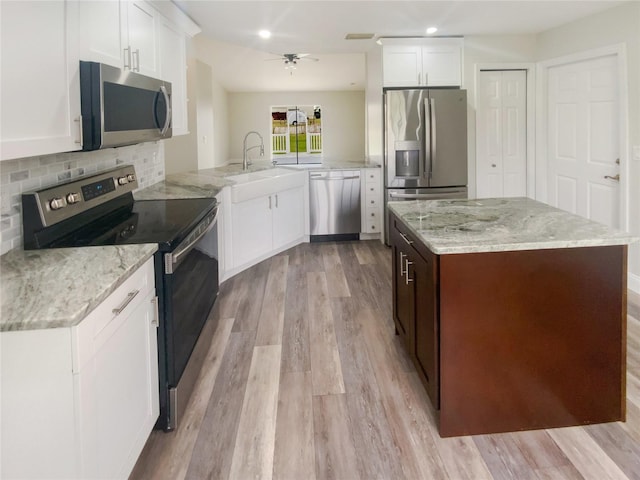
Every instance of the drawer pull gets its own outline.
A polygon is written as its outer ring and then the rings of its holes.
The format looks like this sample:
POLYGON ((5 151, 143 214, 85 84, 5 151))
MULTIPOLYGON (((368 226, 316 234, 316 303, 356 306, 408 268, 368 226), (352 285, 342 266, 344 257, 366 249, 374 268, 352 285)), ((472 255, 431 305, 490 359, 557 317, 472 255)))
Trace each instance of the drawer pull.
POLYGON ((408 245, 412 245, 413 243, 413 241, 409 240, 407 236, 405 234, 401 233, 400 234, 401 236, 405 241, 408 245))
POLYGON ((413 282, 413 278, 409 278, 409 266, 413 264, 413 262, 411 262, 407 259, 405 259, 405 271, 406 275, 405 280, 406 285, 407 285, 411 282, 413 282))
POLYGON ((116 316, 122 313, 131 302, 138 294, 140 290, 135 290, 128 293, 127 297, 120 306, 120 307, 113 309, 112 312, 116 316))

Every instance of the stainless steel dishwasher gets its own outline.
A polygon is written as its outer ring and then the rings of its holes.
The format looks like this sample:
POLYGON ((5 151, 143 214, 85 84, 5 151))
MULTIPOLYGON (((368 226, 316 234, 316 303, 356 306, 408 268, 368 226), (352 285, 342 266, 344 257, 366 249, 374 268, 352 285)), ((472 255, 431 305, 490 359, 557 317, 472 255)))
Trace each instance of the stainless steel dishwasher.
POLYGON ((360 170, 330 170, 328 171, 310 171, 310 237, 311 242, 318 241, 343 240, 359 239, 361 227, 360 186, 360 170))

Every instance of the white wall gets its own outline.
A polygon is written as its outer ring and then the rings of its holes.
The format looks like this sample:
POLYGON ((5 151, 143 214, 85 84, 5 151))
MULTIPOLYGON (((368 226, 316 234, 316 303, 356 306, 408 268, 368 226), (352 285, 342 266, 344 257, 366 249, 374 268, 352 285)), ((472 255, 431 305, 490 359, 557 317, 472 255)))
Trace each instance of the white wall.
POLYGON ((221 166, 227 164, 229 157, 229 137, 230 133, 229 122, 229 116, 228 93, 212 76, 212 93, 213 115, 213 122, 214 166, 221 166))
POLYGON ((229 158, 236 162, 242 159, 243 139, 247 132, 254 130, 260 133, 265 141, 265 158, 270 156, 271 107, 285 105, 320 105, 322 110, 323 159, 350 159, 363 161, 365 157, 365 104, 363 91, 332 91, 328 92, 274 92, 228 93, 229 131, 229 158))
POLYGON ((182 172, 225 165, 228 158, 229 132, 227 91, 220 85, 211 66, 213 64, 212 51, 209 47, 210 41, 200 35, 187 42, 187 83, 189 134, 175 137, 166 141, 166 174, 182 172))
MULTIPOLYGON (((628 3, 542 33, 537 36, 536 59, 541 61, 622 43, 626 46, 628 81, 628 115, 629 119, 628 132, 629 141, 627 147, 629 192, 628 205, 630 232, 640 235, 640 159, 632 160, 632 146, 640 146, 640 2, 628 2, 628 3)), ((629 270, 633 275, 630 284, 636 291, 640 291, 640 245, 631 245, 629 252, 629 270)))

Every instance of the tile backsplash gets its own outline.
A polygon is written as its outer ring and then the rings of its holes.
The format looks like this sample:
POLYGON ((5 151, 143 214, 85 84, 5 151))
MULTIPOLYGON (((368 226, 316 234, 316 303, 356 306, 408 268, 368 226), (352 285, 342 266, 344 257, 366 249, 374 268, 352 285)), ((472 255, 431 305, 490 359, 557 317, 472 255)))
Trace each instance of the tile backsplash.
POLYGON ((11 160, 0 162, 0 255, 22 246, 21 193, 40 189, 62 183, 82 176, 94 174, 124 164, 133 164, 138 177, 139 189, 145 188, 165 179, 164 142, 159 141, 124 147, 88 152, 72 152, 11 160))

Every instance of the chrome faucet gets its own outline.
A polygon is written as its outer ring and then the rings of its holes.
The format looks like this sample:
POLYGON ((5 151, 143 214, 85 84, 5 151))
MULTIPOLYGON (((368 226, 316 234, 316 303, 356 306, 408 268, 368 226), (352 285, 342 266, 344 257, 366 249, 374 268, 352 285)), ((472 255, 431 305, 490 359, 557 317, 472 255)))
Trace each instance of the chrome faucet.
POLYGON ((256 131, 250 131, 244 136, 243 147, 243 170, 247 170, 249 165, 251 164, 247 157, 247 152, 251 150, 256 148, 260 148, 260 155, 264 157, 264 144, 263 137, 256 131), (252 134, 256 134, 260 139, 260 145, 257 145, 247 148, 247 138, 252 134))

